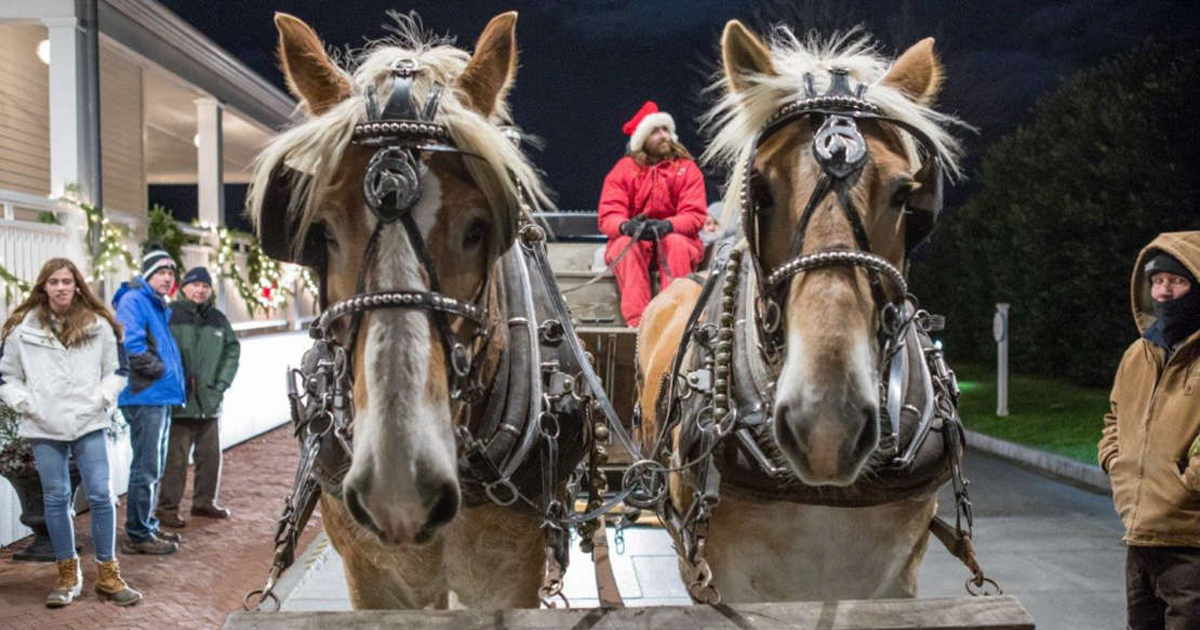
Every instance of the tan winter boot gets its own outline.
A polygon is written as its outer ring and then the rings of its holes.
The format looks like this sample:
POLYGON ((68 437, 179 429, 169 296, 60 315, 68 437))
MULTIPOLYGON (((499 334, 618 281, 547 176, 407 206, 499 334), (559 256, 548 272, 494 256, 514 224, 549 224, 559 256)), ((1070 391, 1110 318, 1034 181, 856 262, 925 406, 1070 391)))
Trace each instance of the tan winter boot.
POLYGON ((52 608, 67 606, 81 593, 83 582, 78 556, 70 559, 57 561, 58 578, 55 589, 47 596, 46 606, 52 608))
POLYGON ((135 604, 143 598, 141 593, 129 587, 127 583, 121 578, 117 558, 109 561, 97 564, 98 572, 98 578, 95 588, 96 593, 102 601, 111 601, 120 606, 127 606, 135 604))

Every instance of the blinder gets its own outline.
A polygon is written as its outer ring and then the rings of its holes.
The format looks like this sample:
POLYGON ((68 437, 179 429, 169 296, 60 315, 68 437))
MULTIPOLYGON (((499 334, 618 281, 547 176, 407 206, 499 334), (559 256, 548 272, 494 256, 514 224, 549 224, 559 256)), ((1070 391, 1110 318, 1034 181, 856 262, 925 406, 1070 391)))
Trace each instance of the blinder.
POLYGON ((913 177, 918 186, 909 196, 906 202, 905 233, 906 254, 909 254, 928 240, 940 216, 943 204, 944 179, 942 161, 939 156, 931 155, 913 177))
POLYGON ((274 259, 310 267, 316 271, 320 288, 319 303, 323 309, 327 304, 324 279, 327 269, 327 249, 324 229, 317 225, 310 226, 305 234, 298 250, 294 249, 292 239, 299 229, 297 217, 289 213, 294 189, 307 189, 312 176, 288 166, 281 160, 274 168, 269 176, 261 203, 260 218, 260 244, 264 253, 274 259))

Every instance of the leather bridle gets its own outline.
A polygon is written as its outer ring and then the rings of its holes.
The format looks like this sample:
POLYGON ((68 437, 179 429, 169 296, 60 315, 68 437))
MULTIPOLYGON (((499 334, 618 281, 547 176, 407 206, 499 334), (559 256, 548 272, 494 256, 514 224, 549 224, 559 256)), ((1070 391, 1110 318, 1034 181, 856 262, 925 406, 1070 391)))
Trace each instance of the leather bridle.
POLYGON ((364 198, 377 220, 364 252, 353 297, 334 303, 313 324, 309 333, 316 339, 329 339, 332 323, 344 316, 352 317, 345 348, 355 348, 363 314, 372 310, 390 308, 421 310, 429 314, 441 344, 448 369, 451 400, 460 401, 479 392, 469 381, 472 376, 479 377, 477 361, 490 336, 487 324, 491 306, 488 302, 490 273, 472 303, 464 302, 443 293, 432 257, 413 216, 413 209, 423 196, 421 177, 426 169, 421 152, 452 153, 470 157, 476 156, 456 146, 447 127, 435 121, 442 87, 435 85, 422 111, 416 111, 411 93, 415 77, 422 69, 411 59, 400 59, 392 65, 393 86, 386 103, 381 110, 372 87, 366 93, 367 120, 354 126, 352 138, 354 144, 377 149, 369 162, 363 183, 364 198), (367 274, 376 262, 381 234, 386 227, 399 222, 427 278, 429 289, 394 289, 367 293, 366 288, 367 274), (468 338, 451 330, 449 316, 473 324, 474 334, 468 338))
POLYGON ((906 201, 906 255, 927 239, 942 205, 943 172, 941 160, 929 135, 908 123, 884 114, 880 107, 864 99, 867 86, 861 83, 855 91, 850 88, 847 69, 833 68, 829 90, 821 96, 816 93, 812 74, 805 74, 805 97, 784 107, 767 121, 750 145, 739 192, 750 259, 757 270, 760 306, 755 317, 767 358, 776 363, 782 347, 782 304, 786 303, 787 281, 802 272, 827 267, 858 267, 866 269, 873 299, 881 315, 879 335, 882 343, 903 335, 902 312, 908 289, 904 274, 885 258, 873 252, 865 226, 850 194, 869 159, 869 148, 857 124, 861 119, 892 123, 915 137, 927 154, 926 162, 913 177, 920 185, 906 201), (812 152, 822 171, 799 219, 787 259, 766 274, 762 273, 762 248, 758 223, 764 211, 750 189, 760 176, 755 167, 756 154, 766 141, 794 122, 809 117, 822 121, 812 140, 812 152), (821 202, 829 195, 834 194, 855 238, 857 250, 829 249, 803 254, 808 225, 821 202))

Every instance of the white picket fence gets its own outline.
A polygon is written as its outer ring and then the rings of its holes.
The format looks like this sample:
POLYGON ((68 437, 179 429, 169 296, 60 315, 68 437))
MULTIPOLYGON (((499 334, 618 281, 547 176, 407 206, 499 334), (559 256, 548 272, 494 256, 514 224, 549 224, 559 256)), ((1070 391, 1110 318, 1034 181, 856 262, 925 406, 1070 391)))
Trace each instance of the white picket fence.
MULTIPOLYGON (((84 245, 86 219, 79 210, 43 197, 0 190, 0 263, 22 280, 33 282, 44 261, 55 256, 65 256, 79 263, 86 257, 84 245), (54 212, 61 225, 38 222, 38 213, 54 212)), ((264 330, 297 330, 315 314, 315 300, 304 291, 300 279, 296 276, 291 287, 293 297, 283 309, 257 310, 253 316, 238 294, 231 279, 219 279, 217 288, 220 307, 228 316, 235 329, 244 334, 264 330)), ((30 531, 19 523, 21 508, 15 490, 0 476, 0 547, 28 535, 30 531)), ((131 452, 127 433, 116 433, 110 444, 110 467, 114 491, 121 495, 127 487, 131 452)), ((184 231, 201 239, 202 244, 184 246, 182 256, 186 268, 205 264, 215 279, 221 275, 208 258, 213 235, 205 231, 180 224, 184 231)), ((222 444, 234 443, 275 426, 274 411, 261 418, 255 418, 238 426, 222 427, 222 444)), ((110 221, 127 228, 128 236, 123 244, 129 251, 140 252, 139 245, 145 233, 145 220, 111 211, 107 213, 110 221)), ((120 268, 104 275, 101 298, 107 303, 120 284, 134 276, 136 270, 120 268)), ((6 319, 13 305, 7 303, 0 286, 0 323, 6 319)), ((237 267, 244 270, 247 256, 238 251, 234 256, 237 267)), ((256 360, 243 356, 243 366, 256 360)), ((140 256, 134 255, 135 264, 140 263, 140 256)))

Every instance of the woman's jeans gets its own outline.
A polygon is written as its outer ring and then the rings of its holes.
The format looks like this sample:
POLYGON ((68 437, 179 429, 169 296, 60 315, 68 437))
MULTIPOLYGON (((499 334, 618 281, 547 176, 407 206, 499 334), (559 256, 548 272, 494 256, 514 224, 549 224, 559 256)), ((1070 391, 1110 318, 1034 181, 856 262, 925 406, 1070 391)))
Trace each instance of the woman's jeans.
POLYGON ((91 531, 98 563, 114 559, 115 529, 115 503, 109 478, 108 443, 105 431, 101 429, 87 434, 73 441, 38 439, 30 440, 36 467, 42 487, 46 523, 57 560, 66 560, 75 556, 75 543, 71 485, 68 468, 68 454, 72 452, 87 492, 87 498, 90 509, 91 531))

